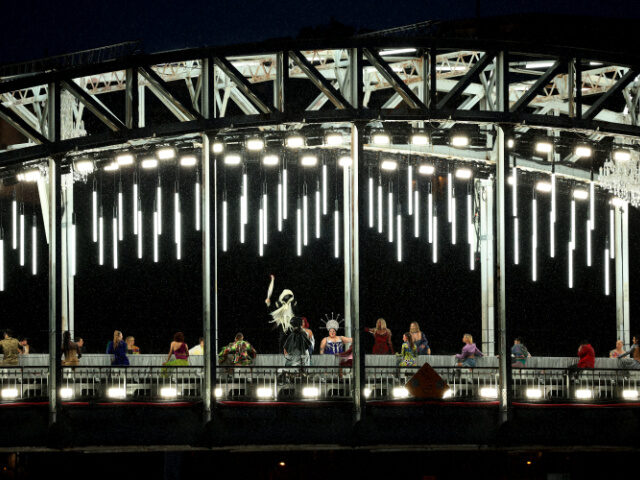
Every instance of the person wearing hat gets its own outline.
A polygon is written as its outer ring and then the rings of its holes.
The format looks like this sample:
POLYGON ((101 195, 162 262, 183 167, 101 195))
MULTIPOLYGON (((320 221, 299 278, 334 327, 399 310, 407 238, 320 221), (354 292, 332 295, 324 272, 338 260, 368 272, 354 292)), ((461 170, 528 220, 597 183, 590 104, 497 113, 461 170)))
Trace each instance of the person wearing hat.
POLYGON ((346 348, 345 345, 353 342, 353 338, 336 335, 339 328, 339 323, 335 320, 329 320, 326 325, 329 335, 322 340, 320 346, 320 354, 331 354, 336 355, 345 353, 346 348))

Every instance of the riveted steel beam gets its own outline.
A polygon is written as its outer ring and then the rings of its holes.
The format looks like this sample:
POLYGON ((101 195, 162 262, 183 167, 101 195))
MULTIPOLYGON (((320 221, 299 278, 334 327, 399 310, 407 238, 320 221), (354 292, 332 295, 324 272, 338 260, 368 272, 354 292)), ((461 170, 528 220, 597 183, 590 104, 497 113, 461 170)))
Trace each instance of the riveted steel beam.
POLYGON ((263 113, 267 114, 272 112, 272 110, 259 96, 254 90, 253 85, 236 69, 234 65, 225 58, 221 57, 214 57, 213 61, 217 67, 221 69, 225 74, 228 77, 235 83, 237 88, 263 113))
POLYGON ((302 70, 312 83, 325 94, 337 109, 346 109, 350 107, 350 105, 339 91, 333 87, 333 85, 307 60, 303 54, 297 51, 291 51, 289 54, 294 63, 302 70))
POLYGON ((70 93, 77 99, 103 123, 110 129, 115 132, 119 131, 126 128, 123 122, 118 118, 101 102, 89 94, 82 88, 70 80, 62 81, 62 87, 70 93))

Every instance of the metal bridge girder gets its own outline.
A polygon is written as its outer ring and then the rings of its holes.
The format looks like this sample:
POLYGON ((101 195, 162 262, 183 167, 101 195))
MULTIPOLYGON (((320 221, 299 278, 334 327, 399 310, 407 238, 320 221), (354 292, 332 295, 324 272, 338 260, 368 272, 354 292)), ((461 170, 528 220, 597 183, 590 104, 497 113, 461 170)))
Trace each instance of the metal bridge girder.
POLYGON ((253 85, 238 71, 234 65, 225 58, 217 56, 213 58, 215 64, 236 86, 251 102, 255 106, 264 114, 272 113, 272 109, 264 102, 254 90, 253 85))
POLYGON ((35 143, 40 144, 48 144, 50 143, 41 133, 36 130, 29 124, 18 114, 11 109, 4 106, 0 102, 0 117, 25 136, 35 143))
POLYGON ((96 98, 88 93, 81 87, 72 81, 62 81, 63 88, 73 95, 78 100, 103 123, 114 132, 116 132, 126 128, 123 122, 118 118, 101 102, 96 98))
POLYGON ((444 97, 437 105, 437 109, 445 109, 454 100, 462 94, 476 76, 483 71, 493 60, 496 54, 494 53, 487 52, 469 70, 444 97))
POLYGON ((306 59, 304 55, 297 51, 290 51, 289 56, 300 69, 306 74, 309 79, 334 105, 337 109, 346 109, 350 107, 350 105, 340 92, 306 59))
POLYGON ((180 120, 185 121, 201 119, 201 115, 190 107, 184 105, 171 93, 167 84, 160 76, 149 67, 139 67, 139 74, 147 81, 150 89, 164 105, 168 107, 171 112, 180 120))

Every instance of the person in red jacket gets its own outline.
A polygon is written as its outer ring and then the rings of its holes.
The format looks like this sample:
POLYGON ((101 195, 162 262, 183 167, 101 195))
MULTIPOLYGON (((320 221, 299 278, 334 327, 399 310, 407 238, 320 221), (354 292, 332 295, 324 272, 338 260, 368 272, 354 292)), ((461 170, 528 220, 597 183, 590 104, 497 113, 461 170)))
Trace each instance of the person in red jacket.
POLYGON ((587 340, 583 340, 580 345, 578 352, 579 362, 578 360, 577 368, 581 369, 588 368, 593 369, 595 365, 595 352, 593 348, 587 340))

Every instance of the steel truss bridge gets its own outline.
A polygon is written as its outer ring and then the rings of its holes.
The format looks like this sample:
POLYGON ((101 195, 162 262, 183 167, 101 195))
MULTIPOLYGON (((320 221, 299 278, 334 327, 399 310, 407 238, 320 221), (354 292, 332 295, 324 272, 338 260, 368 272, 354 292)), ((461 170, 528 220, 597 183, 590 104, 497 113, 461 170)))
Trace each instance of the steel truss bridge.
MULTIPOLYGON (((289 444, 366 445, 373 431, 376 444, 396 446, 409 442, 422 443, 421 428, 433 421, 432 442, 444 445, 496 445, 513 441, 521 426, 533 429, 521 444, 539 444, 545 437, 534 425, 569 417, 585 425, 595 420, 619 426, 635 415, 634 403, 623 403, 619 409, 579 411, 557 404, 548 409, 513 408, 514 380, 507 362, 505 302, 505 196, 508 167, 516 164, 525 171, 551 173, 572 181, 599 182, 597 170, 616 148, 625 148, 634 159, 640 134, 640 56, 551 46, 423 37, 364 38, 331 42, 269 43, 237 47, 181 50, 150 55, 133 55, 100 63, 0 78, 0 117, 24 136, 25 142, 0 150, 0 176, 11 177, 39 164, 48 174, 40 189, 50 252, 50 356, 41 407, 27 405, 10 422, 33 421, 35 432, 48 438, 47 445, 73 447, 71 439, 85 421, 106 421, 114 415, 111 407, 89 401, 75 408, 59 396, 64 379, 104 383, 122 373, 87 372, 73 376, 56 361, 59 345, 56 336, 62 323, 62 265, 66 260, 62 242, 64 234, 62 192, 77 160, 90 158, 98 168, 112 162, 115 153, 126 151, 141 156, 167 145, 198 152, 202 172, 203 310, 205 337, 211 338, 212 319, 215 328, 217 292, 212 289, 219 233, 212 218, 211 196, 217 198, 215 178, 219 161, 211 149, 217 141, 237 147, 256 135, 281 148, 289 135, 298 132, 315 140, 332 131, 346 132, 352 164, 344 184, 345 216, 345 314, 354 334, 355 351, 359 352, 358 171, 366 167, 365 152, 436 159, 443 162, 471 162, 489 177, 476 186, 489 194, 482 206, 494 220, 483 226, 495 234, 483 255, 483 314, 483 338, 500 356, 499 365, 489 374, 497 399, 490 406, 471 403, 461 410, 409 402, 374 405, 364 394, 368 382, 363 353, 356 355, 347 393, 348 409, 333 405, 319 411, 287 401, 282 415, 265 406, 237 405, 233 409, 216 405, 215 390, 220 380, 209 351, 194 376, 200 403, 179 412, 155 406, 127 406, 125 415, 130 422, 139 422, 135 408, 142 408, 149 419, 165 422, 182 418, 189 429, 165 438, 146 423, 143 441, 156 445, 166 443, 224 447, 244 442, 232 425, 258 425, 251 439, 256 443, 271 435, 268 443, 289 444), (393 423, 409 414, 416 421, 406 437, 393 433, 393 423), (471 137, 468 144, 452 148, 449 137, 463 131, 471 137), (576 144, 587 144, 595 151, 588 161, 574 153, 576 144), (408 137, 422 131, 430 137, 426 145, 409 145, 408 137), (371 138, 380 130, 392 133, 388 145, 376 145, 371 138), (553 145, 547 154, 536 153, 535 144, 542 136, 553 145), (297 419, 320 427, 316 433, 296 431, 297 419), (454 433, 456 426, 475 431, 467 437, 454 433), (332 430, 326 414, 340 421, 341 427, 332 430)), ((616 209, 616 258, 617 328, 622 339, 629 337, 628 239, 626 205, 616 209)), ((618 373, 606 374, 605 398, 618 402, 621 386, 630 380, 618 373)), ((572 388, 569 379, 558 372, 559 384, 567 396, 572 388)), ((91 446, 102 441, 91 433, 77 443, 91 446)), ((561 432, 558 442, 572 442, 571 432, 561 432)), ((306 148, 330 148, 307 140, 306 148)), ((156 389, 161 371, 148 383, 156 389)), ((119 446, 117 437, 108 438, 104 442, 119 446)), ((276 384, 274 370, 264 376, 276 384)), ((584 425, 583 438, 593 433, 584 425)), ((630 430, 619 438, 633 438, 630 430)), ((18 442, 34 440, 26 434, 18 442)), ((541 380, 532 371, 531 382, 541 380)), ((253 388, 243 376, 243 386, 253 388)))

